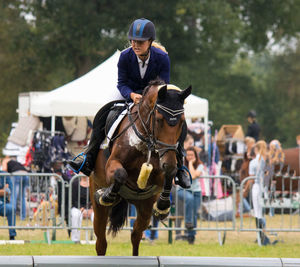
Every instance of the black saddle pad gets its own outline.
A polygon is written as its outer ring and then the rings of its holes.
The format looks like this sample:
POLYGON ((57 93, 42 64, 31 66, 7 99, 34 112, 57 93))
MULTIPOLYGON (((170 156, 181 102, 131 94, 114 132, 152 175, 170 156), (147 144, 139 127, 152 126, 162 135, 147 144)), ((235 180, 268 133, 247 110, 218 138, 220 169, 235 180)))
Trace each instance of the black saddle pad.
POLYGON ((119 116, 126 108, 127 104, 123 101, 121 102, 115 103, 111 108, 109 113, 108 114, 106 121, 105 128, 105 133, 107 134, 114 123, 119 116))

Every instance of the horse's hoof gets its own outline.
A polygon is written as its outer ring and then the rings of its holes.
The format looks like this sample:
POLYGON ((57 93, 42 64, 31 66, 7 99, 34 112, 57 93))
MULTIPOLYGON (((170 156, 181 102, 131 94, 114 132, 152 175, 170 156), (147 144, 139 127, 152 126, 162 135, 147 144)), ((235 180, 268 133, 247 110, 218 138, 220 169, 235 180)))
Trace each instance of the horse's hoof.
POLYGON ((117 194, 111 192, 107 192, 107 188, 102 188, 98 190, 97 190, 94 195, 95 200, 98 205, 106 206, 110 206, 115 205, 120 201, 120 199, 117 195, 117 194))
POLYGON ((170 209, 170 207, 164 210, 162 210, 158 209, 157 204, 156 202, 153 207, 153 216, 157 219, 162 221, 168 217, 170 209))

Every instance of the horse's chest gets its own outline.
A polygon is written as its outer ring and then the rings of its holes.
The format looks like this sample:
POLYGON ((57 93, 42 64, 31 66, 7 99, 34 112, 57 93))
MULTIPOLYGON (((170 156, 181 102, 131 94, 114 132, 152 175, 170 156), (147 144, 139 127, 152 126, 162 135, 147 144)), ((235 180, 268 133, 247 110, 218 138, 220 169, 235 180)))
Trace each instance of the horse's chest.
POLYGON ((129 128, 128 132, 127 130, 127 134, 129 146, 133 147, 139 151, 143 153, 147 154, 147 147, 145 143, 138 137, 132 128, 129 128))

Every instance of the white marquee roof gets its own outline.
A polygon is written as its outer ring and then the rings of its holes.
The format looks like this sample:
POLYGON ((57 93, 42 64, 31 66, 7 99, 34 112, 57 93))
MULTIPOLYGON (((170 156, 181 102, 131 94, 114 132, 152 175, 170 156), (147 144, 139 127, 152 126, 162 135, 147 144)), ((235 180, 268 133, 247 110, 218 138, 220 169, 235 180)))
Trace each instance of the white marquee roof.
MULTIPOLYGON (((117 65, 120 54, 120 51, 116 51, 113 55, 104 62, 83 76, 69 83, 51 91, 40 94, 32 95, 30 102, 30 113, 37 116, 47 117, 48 116, 94 116, 101 107, 110 101, 118 99, 123 99, 117 88, 117 65)), ((204 117, 207 121, 208 113, 208 100, 192 95, 190 95, 186 100, 185 111, 185 115, 187 118, 198 117, 204 117)))

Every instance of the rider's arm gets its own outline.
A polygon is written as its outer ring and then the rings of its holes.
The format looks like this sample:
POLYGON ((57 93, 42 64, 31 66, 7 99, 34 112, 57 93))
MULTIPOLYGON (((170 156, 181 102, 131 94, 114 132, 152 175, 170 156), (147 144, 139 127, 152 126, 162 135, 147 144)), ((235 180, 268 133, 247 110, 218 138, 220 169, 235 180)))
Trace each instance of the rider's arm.
POLYGON ((188 168, 191 174, 192 178, 193 179, 195 179, 202 175, 200 168, 196 168, 196 169, 194 168, 193 163, 192 161, 189 161, 189 168, 188 168))
POLYGON ((126 100, 130 100, 131 99, 130 94, 133 92, 131 88, 127 85, 128 81, 128 73, 126 60, 121 53, 118 64, 118 83, 117 87, 121 94, 126 100))
POLYGON ((160 63, 161 61, 161 67, 159 75, 160 79, 161 79, 167 83, 167 85, 170 81, 170 62, 169 57, 166 53, 166 55, 161 56, 160 63))

